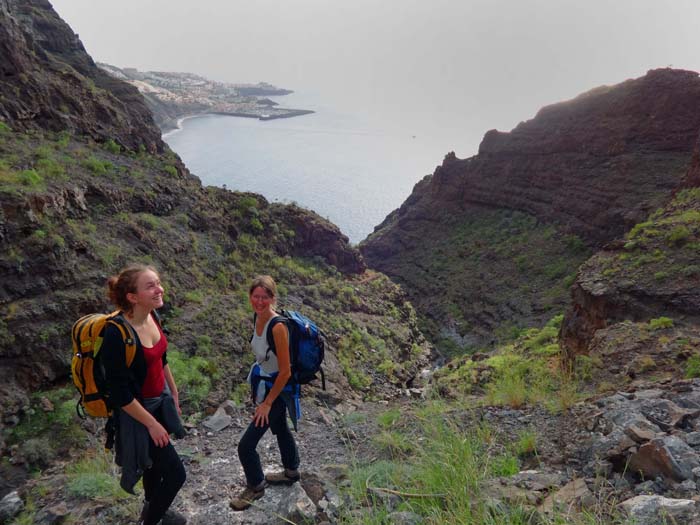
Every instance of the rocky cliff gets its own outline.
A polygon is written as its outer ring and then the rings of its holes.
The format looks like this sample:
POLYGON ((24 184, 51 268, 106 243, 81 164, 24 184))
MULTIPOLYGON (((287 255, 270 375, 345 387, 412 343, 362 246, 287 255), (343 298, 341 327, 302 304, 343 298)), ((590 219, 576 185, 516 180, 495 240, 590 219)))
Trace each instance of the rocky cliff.
POLYGON ((78 37, 55 12, 48 0, 1 0, 0 9, 0 118, 14 129, 23 130, 37 129, 58 131, 65 130, 87 135, 99 142, 111 139, 130 149, 144 148, 149 151, 163 151, 163 145, 159 131, 153 125, 152 117, 136 89, 123 82, 118 81, 98 68, 85 50, 78 37))
MULTIPOLYGON (((681 189, 668 204, 657 210, 646 220, 634 226, 624 238, 611 243, 582 265, 572 289, 572 300, 562 324, 561 336, 568 360, 573 363, 581 354, 595 357, 602 371, 630 379, 644 372, 681 371, 697 347, 700 330, 700 267, 697 262, 700 245, 700 187, 681 189)), ((607 376, 606 380, 620 382, 607 376)))
POLYGON ((505 133, 492 130, 485 135, 477 156, 462 160, 449 153, 434 174, 420 181, 405 203, 388 217, 360 247, 368 263, 404 283, 434 337, 447 337, 464 347, 488 343, 488 332, 511 325, 524 326, 542 322, 554 310, 563 310, 577 266, 594 250, 619 237, 667 201, 686 176, 700 125, 700 79, 696 72, 662 69, 650 71, 643 77, 589 91, 571 100, 542 108, 534 118, 505 133), (424 298, 433 296, 437 289, 444 300, 435 302, 424 298))

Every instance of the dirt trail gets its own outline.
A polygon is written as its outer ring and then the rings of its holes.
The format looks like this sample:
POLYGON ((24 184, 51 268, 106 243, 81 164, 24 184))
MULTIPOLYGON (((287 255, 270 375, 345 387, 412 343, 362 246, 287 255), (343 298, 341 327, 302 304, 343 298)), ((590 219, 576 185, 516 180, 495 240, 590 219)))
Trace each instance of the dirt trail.
MULTIPOLYGON (((186 515, 190 524, 239 524, 272 523, 276 520, 275 513, 280 500, 287 497, 290 489, 285 487, 268 487, 265 495, 254 507, 242 512, 231 512, 228 503, 231 495, 244 488, 245 479, 236 449, 239 439, 252 417, 251 408, 239 408, 233 416, 231 425, 218 432, 208 431, 201 423, 184 438, 175 444, 185 463, 187 471, 187 482, 174 502, 174 508, 186 515)), ((344 438, 338 411, 323 404, 315 398, 302 398, 302 418, 299 422, 299 430, 295 435, 299 449, 302 477, 308 480, 324 479, 330 481, 331 472, 337 470, 336 465, 347 465, 351 460, 344 438)), ((257 446, 265 472, 275 471, 281 468, 279 453, 275 437, 269 430, 257 446)), ((309 493, 309 486, 304 482, 304 487, 309 493)))

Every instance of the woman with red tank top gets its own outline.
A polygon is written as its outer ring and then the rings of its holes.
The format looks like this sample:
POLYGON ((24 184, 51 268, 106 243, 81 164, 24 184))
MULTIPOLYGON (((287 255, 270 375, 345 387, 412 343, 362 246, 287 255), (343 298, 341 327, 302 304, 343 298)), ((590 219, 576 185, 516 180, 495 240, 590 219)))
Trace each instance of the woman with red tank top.
POLYGON ((135 335, 137 350, 130 367, 126 367, 125 344, 116 325, 107 324, 100 353, 101 362, 104 366, 110 403, 114 409, 114 420, 118 427, 116 435, 116 462, 122 467, 121 486, 131 494, 137 482, 142 476, 145 500, 139 523, 145 525, 184 525, 187 521, 185 517, 169 508, 176 495, 184 483, 186 476, 184 466, 168 437, 170 433, 183 438, 184 432, 179 416, 180 412, 178 390, 167 360, 167 339, 155 310, 163 306, 163 289, 157 272, 152 267, 137 265, 128 268, 108 280, 110 300, 120 309, 123 320, 130 325, 135 335))

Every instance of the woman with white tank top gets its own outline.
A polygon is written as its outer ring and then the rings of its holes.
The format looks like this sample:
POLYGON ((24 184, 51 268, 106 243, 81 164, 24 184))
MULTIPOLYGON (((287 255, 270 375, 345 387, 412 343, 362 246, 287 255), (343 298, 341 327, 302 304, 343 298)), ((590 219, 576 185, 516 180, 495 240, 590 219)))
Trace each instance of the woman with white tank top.
POLYGON ((251 422, 239 441, 238 453, 246 478, 246 488, 230 501, 231 508, 238 511, 248 508, 254 500, 261 498, 264 494, 267 484, 290 484, 300 480, 298 450, 293 436, 287 423, 287 408, 285 402, 280 395, 285 387, 291 375, 288 329, 284 323, 278 322, 273 324, 272 333, 276 353, 269 348, 267 337, 269 325, 277 315, 274 309, 276 294, 276 285, 271 276, 257 276, 249 288, 249 299, 254 312, 255 323, 251 344, 256 361, 249 376, 256 404, 256 409, 251 422), (276 436, 284 469, 280 472, 264 475, 256 448, 258 443, 269 427, 276 436))

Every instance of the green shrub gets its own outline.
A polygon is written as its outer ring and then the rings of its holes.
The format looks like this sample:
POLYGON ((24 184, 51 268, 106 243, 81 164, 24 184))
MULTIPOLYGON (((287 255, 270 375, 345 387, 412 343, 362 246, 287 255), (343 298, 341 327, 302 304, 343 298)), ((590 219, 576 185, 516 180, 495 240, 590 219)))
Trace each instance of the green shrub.
POLYGON ((265 229, 262 223, 258 218, 254 217, 250 219, 250 225, 253 230, 257 232, 261 232, 265 229))
POLYGON ((35 164, 36 169, 43 177, 52 178, 57 178, 61 177, 66 174, 63 166, 53 159, 47 158, 43 158, 38 160, 35 164))
POLYGON ((258 201, 255 197, 248 195, 241 198, 238 202, 238 209, 248 212, 252 208, 256 209, 257 212, 258 201))
POLYGON ((11 129, 5 122, 1 121, 0 122, 0 134, 6 134, 11 133, 12 130, 11 129))
POLYGON ((599 368, 600 362, 599 358, 595 359, 587 355, 577 355, 574 362, 574 371, 576 379, 583 381, 590 381, 593 376, 593 371, 597 368, 599 368))
POLYGON ((245 402, 251 398, 251 389, 250 385, 246 382, 241 382, 236 385, 234 389, 231 393, 230 398, 237 406, 244 406, 245 402))
POLYGON ((565 237, 564 241, 568 249, 576 253, 582 253, 586 251, 586 246, 584 242, 581 238, 574 234, 570 234, 565 237))
POLYGON ((397 408, 395 408, 382 413, 377 416, 377 421, 379 425, 383 428, 389 428, 393 426, 401 417, 401 411, 397 408))
POLYGON ((30 237, 30 239, 37 241, 43 241, 47 236, 47 234, 45 230, 41 229, 38 229, 34 231, 30 237))
POLYGON ((680 225, 674 228, 666 237, 667 243, 672 246, 681 246, 686 243, 689 238, 691 234, 687 227, 680 225))
POLYGON ((51 239, 53 246, 59 248, 63 248, 65 245, 65 240, 61 235, 55 234, 51 234, 51 239))
POLYGON ((120 488, 117 471, 113 464, 110 454, 99 452, 93 456, 89 456, 68 467, 67 471, 68 483, 67 488, 69 494, 75 497, 106 502, 110 502, 130 497, 127 493, 120 488))
POLYGON ((518 456, 526 456, 538 453, 537 452, 537 433, 533 430, 529 429, 527 430, 522 430, 518 433, 518 437, 515 446, 515 451, 518 456))
POLYGON ((700 275, 700 265, 689 265, 681 270, 681 274, 685 277, 688 277, 700 275))
POLYGON ((696 353, 689 357, 686 364, 685 378, 696 378, 700 377, 700 354, 696 353))
POLYGON ((8 442, 12 444, 25 442, 33 438, 51 437, 51 443, 61 447, 69 447, 83 442, 86 436, 84 432, 80 427, 76 417, 75 408, 77 396, 74 386, 70 385, 55 390, 35 392, 32 396, 30 409, 24 415, 18 424, 10 430, 8 442), (41 400, 45 396, 53 406, 53 411, 46 412, 42 409, 41 400))
POLYGON ((176 350, 168 350, 168 360, 179 391, 181 403, 188 402, 198 409, 209 394, 212 384, 212 379, 216 379, 220 376, 220 372, 217 366, 211 361, 200 356, 196 356, 190 357, 176 350))
POLYGON ((15 338, 14 334, 9 331, 6 321, 0 317, 0 346, 4 346, 9 348, 10 345, 14 342, 15 338))
POLYGON ((640 223, 636 224, 630 231, 628 234, 628 239, 634 239, 646 233, 645 230, 652 226, 652 222, 650 221, 640 223))
POLYGON ((164 171, 169 175, 174 177, 177 176, 178 172, 175 166, 170 165, 166 165, 168 166, 165 166, 164 171))
POLYGON ((563 286, 568 289, 569 288, 573 285, 576 280, 577 274, 573 273, 568 275, 563 279, 563 286))
POLYGON ((33 169, 27 169, 29 170, 24 170, 19 173, 18 176, 19 181, 22 185, 32 187, 36 187, 44 183, 43 177, 39 174, 33 169))
POLYGON ((382 450, 390 453, 392 457, 404 457, 412 453, 414 447, 409 437, 399 432, 396 432, 384 430, 373 438, 373 442, 382 450))
POLYGON ((204 295, 202 291, 198 290, 193 290, 185 293, 184 296, 185 301, 195 303, 201 304, 204 299, 204 295))
POLYGON ((211 354, 212 348, 212 338, 207 335, 201 335, 196 338, 197 351, 198 355, 206 355, 211 354))
POLYGON ((528 399, 528 388, 524 377, 516 371, 509 370, 497 376, 496 380, 488 384, 487 389, 487 399, 491 404, 498 405, 505 405, 516 409, 524 406, 528 399))
POLYGON ((59 132, 55 137, 55 141, 56 141, 58 147, 62 148, 66 148, 70 142, 70 140, 71 136, 69 132, 64 130, 64 131, 59 132))
POLYGON ((103 175, 107 173, 107 171, 113 167, 112 163, 108 161, 103 161, 93 156, 92 156, 82 161, 82 165, 94 174, 97 175, 103 175))
POLYGON ((152 231, 158 229, 161 223, 161 219, 158 217, 148 213, 143 213, 138 215, 138 223, 145 227, 147 229, 152 231))
POLYGON ((28 439, 20 444, 20 449, 21 455, 32 468, 37 469, 42 469, 49 465, 51 461, 55 458, 55 452, 48 437, 33 437, 28 439))
POLYGON ((492 459, 491 464, 491 470, 492 474, 498 477, 502 477, 513 476, 519 472, 519 465, 517 457, 507 454, 503 454, 492 459))
POLYGON ((113 139, 109 139, 103 144, 103 148, 107 151, 113 154, 119 154, 121 151, 121 146, 114 141, 113 139))
POLYGON ((637 369, 640 373, 655 369, 657 365, 655 361, 651 356, 647 355, 639 356, 636 361, 637 369))
POLYGON ((673 320, 667 317, 661 317, 649 320, 649 327, 653 330, 657 330, 661 329, 670 328, 674 326, 673 320))

